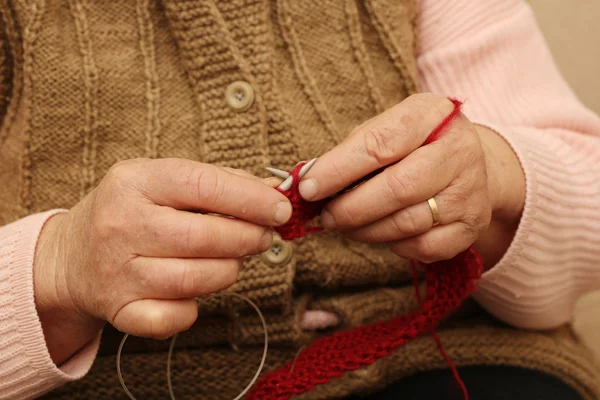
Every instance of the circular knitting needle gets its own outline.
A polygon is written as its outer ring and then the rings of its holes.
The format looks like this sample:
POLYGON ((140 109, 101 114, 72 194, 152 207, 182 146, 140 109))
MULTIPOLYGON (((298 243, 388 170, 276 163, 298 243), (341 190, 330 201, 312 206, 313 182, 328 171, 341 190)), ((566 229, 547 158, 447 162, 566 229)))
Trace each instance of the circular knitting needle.
MULTIPOLYGON (((307 173, 314 164, 318 158, 314 158, 302 166, 302 167, 299 172, 298 177, 300 179, 307 173)), ((288 176, 284 181, 283 183, 278 186, 278 189, 284 191, 288 191, 292 186, 293 182, 293 178, 292 176, 288 176)))

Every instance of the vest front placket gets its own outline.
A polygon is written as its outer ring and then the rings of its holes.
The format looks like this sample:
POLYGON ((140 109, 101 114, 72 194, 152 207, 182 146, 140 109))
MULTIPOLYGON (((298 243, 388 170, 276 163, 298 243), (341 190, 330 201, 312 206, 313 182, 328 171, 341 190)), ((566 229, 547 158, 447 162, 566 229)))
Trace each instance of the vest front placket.
MULTIPOLYGON (((202 161, 216 165, 243 169, 258 176, 264 176, 266 167, 270 165, 269 156, 271 151, 279 157, 285 153, 290 153, 290 163, 295 163, 294 157, 296 150, 290 140, 291 136, 285 129, 274 129, 279 111, 272 97, 273 88, 272 67, 272 49, 268 15, 268 4, 262 0, 240 0, 224 1, 202 0, 164 0, 171 28, 176 39, 201 113, 202 125, 199 130, 203 143, 202 161)), ((265 312, 275 312, 279 315, 293 314, 292 285, 294 274, 295 258, 289 244, 290 256, 273 263, 268 256, 277 249, 272 248, 261 256, 250 258, 238 281, 231 290, 249 297, 265 312)), ((235 325, 240 313, 253 312, 247 305, 234 299, 224 298, 217 307, 234 318, 235 325)), ((277 240, 274 246, 282 246, 277 240)), ((290 326, 290 331, 296 331, 294 327, 290 326)), ((242 328, 233 326, 234 331, 242 328)))

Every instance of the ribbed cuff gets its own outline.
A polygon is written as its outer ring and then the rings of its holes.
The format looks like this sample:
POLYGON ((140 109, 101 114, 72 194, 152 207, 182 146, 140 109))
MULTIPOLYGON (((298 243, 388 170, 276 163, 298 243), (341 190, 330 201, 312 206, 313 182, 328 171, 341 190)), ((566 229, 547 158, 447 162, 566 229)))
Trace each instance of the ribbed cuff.
POLYGON ((59 368, 53 363, 47 348, 42 328, 35 305, 33 279, 33 264, 38 237, 46 221, 51 217, 65 210, 55 210, 44 213, 35 214, 0 228, 0 317, 2 321, 0 332, 0 357, 2 365, 0 376, 0 397, 25 399, 34 397, 49 391, 67 382, 78 379, 85 375, 93 363, 99 344, 99 336, 59 368))
POLYGON ((495 131, 508 142, 520 161, 526 177, 526 198, 524 211, 514 239, 504 256, 495 267, 484 274, 475 297, 486 309, 503 320, 523 328, 538 329, 549 329, 565 323, 570 319, 576 301, 584 292, 600 286, 600 269, 597 261, 600 257, 600 237, 597 233, 600 222, 600 208, 598 204, 598 183, 593 181, 594 173, 589 174, 590 159, 586 162, 584 153, 575 152, 556 135, 533 128, 500 129, 489 125, 481 124, 495 131))

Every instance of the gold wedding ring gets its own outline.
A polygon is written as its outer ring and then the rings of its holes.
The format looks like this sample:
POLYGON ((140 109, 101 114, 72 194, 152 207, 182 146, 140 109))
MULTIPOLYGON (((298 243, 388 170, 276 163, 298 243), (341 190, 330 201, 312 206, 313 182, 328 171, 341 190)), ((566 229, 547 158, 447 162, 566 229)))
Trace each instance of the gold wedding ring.
POLYGON ((433 224, 432 226, 434 227, 440 224, 440 213, 439 208, 436 201, 435 201, 434 197, 433 197, 427 200, 427 202, 430 208, 432 214, 433 224))

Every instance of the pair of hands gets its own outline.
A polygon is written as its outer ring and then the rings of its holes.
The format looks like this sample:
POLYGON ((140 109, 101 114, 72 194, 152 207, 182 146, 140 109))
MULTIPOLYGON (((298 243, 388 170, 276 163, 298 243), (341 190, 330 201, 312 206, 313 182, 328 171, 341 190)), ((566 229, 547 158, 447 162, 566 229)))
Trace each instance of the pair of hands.
MULTIPOLYGON (((34 268, 36 304, 51 355, 58 365, 90 340, 107 320, 120 330, 137 336, 164 338, 189 328, 198 317, 195 297, 223 290, 235 282, 243 258, 267 250, 272 242, 271 227, 285 223, 292 212, 287 199, 273 188, 273 180, 262 180, 243 172, 185 160, 127 160, 114 166, 96 189, 67 213, 57 215, 48 221, 39 240, 34 268), (235 217, 226 218, 212 213, 235 217)), ((505 189, 503 175, 511 182, 521 172, 516 158, 506 143, 491 131, 476 128, 461 114, 437 142, 421 147, 430 132, 453 109, 453 104, 441 96, 422 94, 414 96, 358 127, 344 142, 321 157, 299 186, 304 197, 312 201, 328 197, 364 176, 383 167, 382 173, 330 202, 322 216, 326 228, 338 230, 352 239, 368 242, 385 242, 400 256, 425 262, 451 258, 479 239, 485 248, 486 231, 490 231, 493 211, 502 216, 492 238, 510 243, 511 232, 518 221, 524 196, 505 189), (441 224, 432 229, 432 215, 426 201, 434 195, 441 211, 441 224)), ((499 258, 490 250, 490 259, 499 258)))

